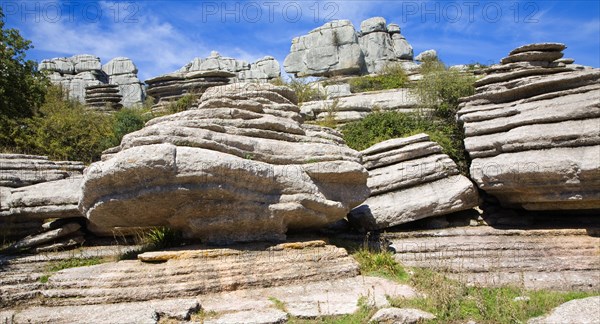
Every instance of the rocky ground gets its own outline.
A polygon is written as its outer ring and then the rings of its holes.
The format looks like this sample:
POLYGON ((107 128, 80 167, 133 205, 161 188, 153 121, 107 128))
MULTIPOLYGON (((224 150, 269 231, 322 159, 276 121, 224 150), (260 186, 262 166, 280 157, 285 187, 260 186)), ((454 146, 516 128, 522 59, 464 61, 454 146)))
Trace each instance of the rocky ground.
MULTIPOLYGON (((133 260, 118 260, 141 246, 106 245, 83 247, 74 251, 56 252, 33 255, 5 256, 1 257, 0 319, 4 322, 51 322, 55 323, 96 322, 100 323, 131 322, 153 323, 166 321, 206 323, 281 323, 291 319, 313 319, 331 315, 351 314, 357 311, 360 299, 378 308, 389 306, 388 297, 414 298, 421 294, 412 287, 386 279, 361 275, 359 265, 345 249, 331 244, 348 241, 360 244, 364 237, 352 233, 327 236, 303 237, 291 236, 286 243, 277 244, 257 243, 242 244, 223 248, 193 245, 140 254, 133 260), (66 269, 55 272, 47 270, 66 259, 102 259, 100 264, 66 269)), ((465 226, 437 230, 397 231, 382 234, 378 242, 387 242, 395 254, 395 259, 405 266, 432 268, 463 282, 485 286, 515 285, 530 289, 544 289, 572 291, 600 291, 600 238, 589 236, 584 229, 543 229, 537 230, 497 229, 487 226, 465 226)))

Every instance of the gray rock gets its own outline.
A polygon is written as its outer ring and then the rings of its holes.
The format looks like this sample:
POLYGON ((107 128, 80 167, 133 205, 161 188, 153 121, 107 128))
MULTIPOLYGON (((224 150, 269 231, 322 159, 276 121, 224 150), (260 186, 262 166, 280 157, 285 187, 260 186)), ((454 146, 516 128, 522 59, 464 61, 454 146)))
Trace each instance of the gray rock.
MULTIPOLYGON (((465 131, 465 147, 472 159, 471 177, 481 189, 497 197, 504 206, 538 210, 600 208, 600 198, 597 186, 600 163, 596 157, 600 155, 600 133, 597 126, 600 121, 600 109, 597 104, 600 99, 600 69, 581 70, 552 63, 535 61, 500 64, 484 70, 487 75, 476 82, 476 94, 463 100, 457 117, 463 122, 465 131)), ((513 55, 529 54, 533 52, 519 52, 513 55)), ((554 55, 561 52, 538 52, 554 55)))
POLYGON ((84 167, 83 162, 67 161, 49 161, 47 156, 42 156, 19 154, 0 154, 0 187, 7 187, 16 188, 49 181, 64 179, 73 176, 82 174, 84 167))
POLYGON ((109 62, 102 66, 102 70, 109 76, 126 74, 137 74, 138 70, 136 66, 132 60, 128 58, 124 57, 116 57, 109 61, 109 62))
POLYGON ((378 323, 385 324, 383 323, 404 324, 413 324, 420 323, 427 320, 432 320, 436 318, 436 316, 432 314, 418 309, 404 308, 385 308, 379 310, 373 315, 369 321, 371 323, 378 323))
POLYGON ((82 72, 91 71, 97 71, 102 69, 99 57, 87 54, 83 54, 81 55, 77 55, 70 58, 74 65, 75 73, 78 74, 82 72))
MULTIPOLYGON (((396 56, 390 35, 385 31, 373 31, 367 34, 362 34, 359 38, 360 47, 363 53, 366 66, 368 73, 375 73, 383 70, 391 62, 396 60, 396 56)), ((385 19, 382 23, 385 29, 385 19)))
POLYGON ((350 85, 346 83, 344 84, 338 84, 325 86, 325 92, 327 95, 328 99, 346 96, 351 95, 350 85))
POLYGON ((373 17, 366 20, 362 21, 360 27, 362 35, 365 35, 374 32, 386 32, 388 31, 386 27, 386 22, 385 18, 381 17, 373 17))
POLYGON ((388 33, 393 34, 400 34, 401 32, 400 26, 397 24, 392 23, 388 25, 387 28, 388 33))
POLYGON ((478 194, 476 188, 470 180, 459 174, 456 164, 446 155, 441 153, 441 148, 435 143, 429 141, 429 137, 425 134, 420 134, 402 139, 394 139, 382 142, 362 151, 364 165, 369 171, 369 178, 367 183, 371 192, 370 197, 360 206, 352 210, 348 216, 348 220, 357 228, 365 230, 378 230, 424 218, 444 215, 463 210, 469 209, 478 205, 478 194))
POLYGON ((600 296, 595 296, 591 297, 572 300, 557 307, 548 315, 531 319, 526 323, 530 324, 552 324, 556 323, 573 324, 589 324, 598 323, 600 316, 600 296))
POLYGON ((64 240, 63 242, 60 242, 35 248, 35 252, 37 253, 52 252, 64 250, 71 249, 84 243, 85 241, 84 237, 81 235, 64 240))
POLYGON ((274 309, 269 309, 265 310, 250 310, 224 314, 214 319, 208 319, 204 321, 204 324, 236 324, 240 323, 255 324, 278 324, 287 322, 288 318, 288 314, 280 310, 274 309))
POLYGON ((438 56, 436 51, 432 49, 429 49, 418 54, 415 58, 416 61, 418 61, 422 62, 428 60, 434 60, 438 59, 438 56))
POLYGON ((561 58, 565 55, 561 52, 553 52, 531 51, 527 52, 520 52, 509 56, 502 59, 500 63, 505 64, 517 62, 551 62, 561 58))
POLYGON ((393 49, 397 58, 401 60, 407 60, 412 61, 414 55, 412 46, 408 42, 402 34, 396 33, 391 36, 393 49))
POLYGON ((535 51, 552 52, 561 52, 567 48, 565 44, 559 43, 536 43, 524 45, 513 50, 508 55, 512 55, 525 52, 535 51))
POLYGON ((361 203, 369 193, 366 184, 367 173, 359 163, 358 153, 344 145, 339 133, 315 126, 305 127, 299 123, 300 117, 295 95, 289 88, 257 83, 237 84, 209 88, 203 95, 201 105, 196 109, 151 120, 144 129, 125 136, 119 148, 86 169, 80 208, 92 224, 108 233, 115 227, 168 226, 181 230, 187 236, 218 243, 284 238, 288 228, 320 227, 344 218, 349 209, 361 203), (235 206, 236 213, 231 215, 231 206, 235 206))
POLYGON ((74 223, 70 223, 60 228, 53 230, 48 231, 40 234, 26 237, 10 246, 9 249, 14 250, 28 249, 54 240, 68 235, 73 233, 77 231, 81 228, 81 225, 74 223))

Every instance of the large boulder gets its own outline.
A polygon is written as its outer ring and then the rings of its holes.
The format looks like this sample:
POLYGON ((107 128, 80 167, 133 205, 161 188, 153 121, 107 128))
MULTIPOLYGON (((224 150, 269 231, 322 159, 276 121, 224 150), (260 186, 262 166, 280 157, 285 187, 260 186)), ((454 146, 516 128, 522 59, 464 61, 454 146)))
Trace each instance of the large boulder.
POLYGON ((167 226, 180 230, 187 236, 215 243, 228 243, 236 241, 267 240, 283 239, 287 230, 322 226, 344 218, 348 211, 362 202, 368 195, 366 170, 361 166, 359 154, 345 145, 339 133, 330 129, 301 124, 295 93, 288 88, 256 83, 240 83, 208 89, 202 97, 202 103, 195 109, 150 120, 142 130, 126 135, 120 146, 104 156, 102 162, 94 163, 86 170, 79 207, 98 233, 109 233, 116 227, 167 226))
POLYGON ((465 137, 465 147, 472 159, 471 176, 479 188, 496 197, 505 207, 520 207, 530 210, 571 210, 600 208, 600 121, 600 70, 552 61, 563 56, 561 50, 566 47, 562 44, 544 43, 525 46, 514 51, 501 63, 483 71, 487 74, 476 82, 476 95, 463 99, 458 114, 458 119, 464 123, 465 137), (533 61, 524 61, 528 57, 533 61))
POLYGON ((425 134, 419 134, 413 136, 385 141, 377 144, 361 152, 363 156, 363 164, 369 171, 368 185, 371 192, 370 197, 360 206, 352 210, 348 216, 348 220, 356 227, 365 230, 378 230, 428 217, 444 215, 463 210, 469 209, 478 205, 479 200, 477 190, 472 182, 467 178, 459 173, 457 166, 447 155, 442 153, 442 148, 436 143, 429 140, 429 136, 425 134))
POLYGON ((122 97, 120 103, 124 106, 129 107, 141 104, 145 98, 145 90, 142 82, 138 79, 137 75, 138 69, 131 59, 124 57, 118 57, 113 59, 106 64, 102 66, 102 69, 107 76, 109 84, 118 86, 119 93, 122 97))
POLYGON ((400 32, 400 27, 396 24, 386 25, 386 20, 382 17, 374 17, 361 22, 360 31, 357 32, 351 22, 347 20, 337 20, 329 22, 311 31, 306 35, 294 38, 292 42, 291 50, 284 62, 284 68, 286 72, 294 74, 299 77, 306 76, 323 76, 352 75, 368 73, 381 73, 390 65, 399 64, 406 60, 413 60, 413 49, 400 32))
POLYGON ((85 166, 82 162, 70 161, 50 161, 47 156, 43 156, 20 154, 0 154, 0 187, 6 187, 15 188, 22 187, 49 181, 59 180, 82 174, 85 166))
POLYGON ((358 38, 353 25, 349 20, 336 20, 327 23, 311 31, 306 35, 294 38, 292 42, 290 53, 286 58, 284 62, 284 68, 286 72, 295 74, 297 76, 329 76, 339 74, 359 74, 364 68, 364 56, 358 43, 358 38))

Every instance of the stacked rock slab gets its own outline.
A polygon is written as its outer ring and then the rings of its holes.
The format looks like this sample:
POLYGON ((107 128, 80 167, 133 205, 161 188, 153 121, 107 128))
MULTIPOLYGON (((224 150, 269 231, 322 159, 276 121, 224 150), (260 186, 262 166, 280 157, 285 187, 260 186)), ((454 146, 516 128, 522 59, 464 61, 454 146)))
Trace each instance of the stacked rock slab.
POLYGON ((89 87, 112 84, 118 86, 120 95, 122 96, 121 105, 130 107, 142 103, 144 99, 143 86, 137 76, 137 69, 130 59, 120 57, 112 60, 102 67, 100 58, 93 55, 83 54, 74 56, 67 58, 56 58, 42 61, 39 66, 40 71, 48 71, 50 81, 68 91, 69 98, 77 100, 82 103, 86 103, 86 89, 89 87))
POLYGON ((359 154, 345 145, 338 131, 311 125, 302 125, 295 93, 288 88, 262 83, 237 83, 229 85, 209 88, 202 96, 202 103, 195 109, 154 119, 147 123, 146 127, 123 138, 121 145, 103 156, 103 161, 95 163, 86 169, 79 208, 99 234, 107 234, 117 227, 124 228, 144 226, 168 226, 182 231, 185 236, 199 238, 206 242, 223 243, 242 241, 283 239, 287 230, 321 226, 344 218, 348 211, 368 197, 367 171, 361 166, 359 154))
POLYGON ((74 216, 82 216, 76 208, 79 197, 79 187, 80 179, 84 166, 82 162, 56 161, 49 161, 47 157, 30 155, 14 154, 0 154, 0 238, 11 239, 23 237, 38 230, 45 218, 58 218, 74 216))
POLYGON ((322 121, 332 119, 341 124, 350 122, 360 120, 375 111, 394 111, 407 113, 414 112, 426 112, 430 110, 420 107, 417 97, 408 89, 404 88, 402 89, 397 89, 377 91, 353 94, 340 94, 336 98, 324 100, 304 102, 301 107, 301 113, 307 119, 322 121))
POLYGON ((554 61, 561 58, 566 45, 555 43, 529 44, 514 50, 499 64, 484 70, 486 76, 476 82, 476 94, 463 100, 457 115, 464 124, 466 149, 472 158, 471 175, 479 188, 498 198, 503 205, 509 207, 520 207, 530 210, 572 210, 600 208, 600 87, 600 70, 580 66, 554 61))
POLYGON ((429 140, 429 136, 425 134, 419 134, 410 137, 390 140, 379 143, 361 152, 363 156, 363 164, 369 172, 368 185, 372 195, 360 206, 352 210, 348 216, 348 220, 356 227, 365 230, 378 230, 428 217, 444 215, 474 207, 478 205, 478 193, 473 183, 467 178, 460 174, 456 165, 442 150, 438 144, 429 140))
POLYGON ((280 67, 278 61, 271 56, 266 56, 252 63, 248 63, 245 61, 221 56, 217 51, 212 51, 208 58, 196 58, 176 72, 181 72, 186 73, 200 71, 225 71, 235 73, 235 79, 232 81, 241 82, 266 82, 272 79, 280 77, 280 67))
POLYGON ((382 71, 390 64, 399 63, 406 59, 412 61, 413 55, 413 49, 400 32, 400 27, 396 24, 386 25, 385 19, 381 17, 374 17, 362 22, 360 32, 356 31, 352 23, 348 20, 337 20, 329 22, 311 31, 306 35, 293 38, 290 52, 284 62, 284 70, 297 76, 320 76, 351 75, 367 73, 377 73, 382 71))
POLYGON ((121 103, 122 99, 119 89, 118 85, 106 84, 91 86, 86 87, 86 94, 85 101, 87 106, 96 110, 100 111, 104 111, 108 112, 118 110, 122 107, 121 103))
POLYGON ((152 108, 153 112, 158 113, 167 111, 170 104, 182 98, 187 95, 192 95, 197 100, 208 88, 216 86, 228 84, 235 75, 234 73, 220 70, 215 70, 211 71, 176 72, 146 80, 148 86, 147 95, 154 97, 155 103, 152 108))

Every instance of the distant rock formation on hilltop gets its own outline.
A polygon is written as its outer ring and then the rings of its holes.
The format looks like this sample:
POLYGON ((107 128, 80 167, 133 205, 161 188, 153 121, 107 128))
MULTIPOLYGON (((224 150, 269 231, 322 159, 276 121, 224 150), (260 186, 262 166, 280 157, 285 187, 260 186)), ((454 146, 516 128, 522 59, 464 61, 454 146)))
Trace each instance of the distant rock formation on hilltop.
POLYGON ((68 91, 69 98, 77 100, 83 103, 89 103, 92 107, 102 110, 108 103, 110 110, 116 110, 122 106, 129 107, 141 104, 145 98, 145 91, 143 83, 137 77, 137 68, 131 59, 124 57, 116 57, 103 66, 100 59, 93 55, 83 54, 73 56, 43 60, 39 66, 40 71, 48 71, 51 82, 61 86, 68 91), (119 92, 110 91, 97 91, 98 86, 115 85, 119 92))

